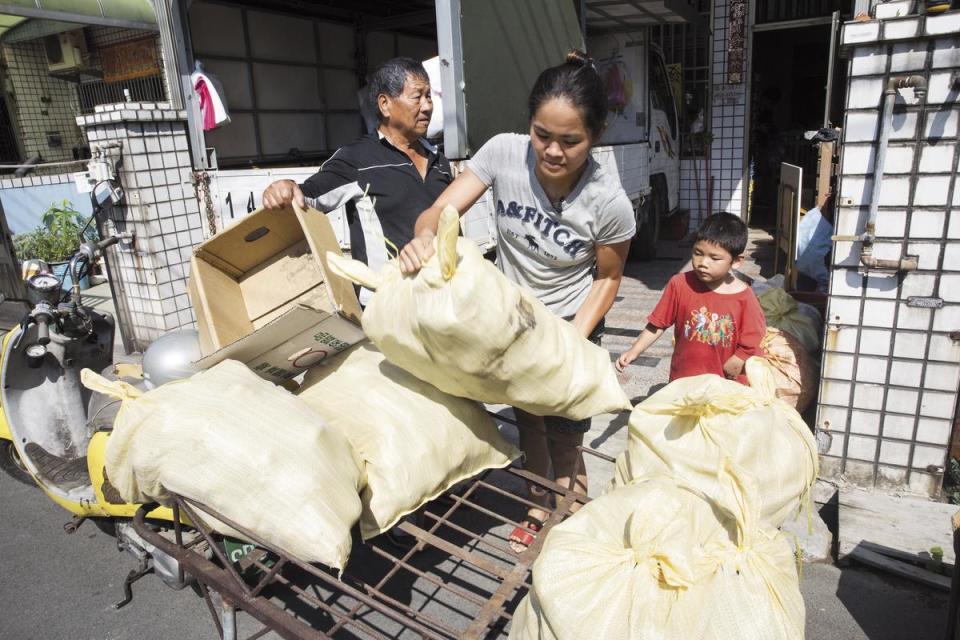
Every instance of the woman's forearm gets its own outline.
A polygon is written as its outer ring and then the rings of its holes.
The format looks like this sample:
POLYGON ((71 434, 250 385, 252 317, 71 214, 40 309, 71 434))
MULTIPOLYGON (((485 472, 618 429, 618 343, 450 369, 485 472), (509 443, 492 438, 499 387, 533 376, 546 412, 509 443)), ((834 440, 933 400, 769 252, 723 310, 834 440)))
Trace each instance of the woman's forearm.
POLYGON ((443 208, 448 205, 453 206, 461 216, 481 197, 488 187, 473 173, 469 169, 465 169, 443 192, 433 204, 419 215, 414 227, 414 235, 418 237, 421 233, 428 232, 436 233, 443 208))
POLYGON ((575 315, 573 323, 584 337, 588 337, 600 321, 612 307, 620 287, 621 277, 594 280, 587 297, 575 315))
POLYGON ((434 204, 419 215, 416 221, 414 229, 414 236, 418 236, 426 230, 435 234, 438 227, 440 217, 443 208, 434 204))

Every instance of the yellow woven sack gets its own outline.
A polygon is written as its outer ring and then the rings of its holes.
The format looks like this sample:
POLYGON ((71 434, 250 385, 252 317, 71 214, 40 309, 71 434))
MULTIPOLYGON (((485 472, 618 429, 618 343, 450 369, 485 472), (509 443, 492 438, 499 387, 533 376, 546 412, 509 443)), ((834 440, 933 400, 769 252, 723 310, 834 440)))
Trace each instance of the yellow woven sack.
POLYGON ((802 313, 799 309, 797 301, 782 288, 776 287, 759 294, 758 299, 765 316, 767 326, 783 330, 797 338, 807 351, 812 354, 819 354, 821 336, 816 322, 810 317, 802 313))
POLYGON ((779 528, 788 517, 797 512, 818 473, 817 445, 809 429, 795 409, 776 397, 776 380, 770 364, 761 358, 750 358, 745 366, 750 387, 710 374, 677 379, 638 405, 631 415, 629 423, 628 449, 617 458, 614 485, 624 485, 634 479, 652 474, 674 474, 713 499, 729 500, 718 480, 718 470, 727 457, 755 478, 760 486, 761 521, 767 526, 779 528))
POLYGON ((326 364, 309 370, 298 396, 324 418, 331 427, 344 435, 362 460, 365 480, 361 494, 363 509, 360 521, 361 532, 365 540, 391 528, 402 516, 415 510, 461 480, 472 477, 486 469, 504 467, 521 454, 502 438, 494 422, 479 403, 446 394, 388 362, 373 345, 365 341, 340 354, 326 364))
POLYGON ((702 615, 709 623, 701 637, 705 640, 727 640, 734 637, 743 640, 803 640, 805 631, 805 608, 799 588, 799 569, 797 557, 787 536, 778 530, 764 526, 760 518, 762 506, 758 498, 764 491, 752 474, 738 468, 728 459, 720 473, 720 482, 732 500, 722 505, 735 520, 736 534, 728 539, 714 540, 705 547, 706 562, 715 568, 710 579, 690 590, 689 600, 703 607, 683 609, 686 616, 702 615))
POLYGON ((814 360, 798 340, 788 333, 769 326, 760 345, 763 356, 771 365, 776 376, 777 396, 801 413, 808 407, 814 396, 816 390, 819 371, 814 360))
POLYGON ((362 263, 328 254, 330 269, 376 292, 365 309, 362 320, 364 331, 391 362, 449 394, 489 403, 508 404, 538 415, 557 415, 577 420, 630 408, 629 400, 617 381, 608 351, 585 340, 571 324, 553 315, 539 300, 510 281, 486 259, 472 241, 458 237, 458 214, 448 206, 441 215, 435 253, 415 276, 403 276, 394 260, 375 273, 362 263))
POLYGON ((730 504, 718 503, 671 476, 646 477, 594 500, 550 532, 532 571, 533 588, 515 612, 510 632, 510 640, 579 640, 587 637, 608 640, 790 640, 803 638, 805 616, 795 559, 783 534, 757 529, 756 503, 740 482, 756 487, 746 473, 728 468, 717 472, 733 500, 730 504))
POLYGON ((675 611, 682 590, 709 578, 710 567, 695 554, 708 542, 726 536, 723 523, 714 515, 711 502, 669 476, 645 478, 600 497, 584 506, 573 516, 550 531, 532 571, 533 588, 514 616, 510 640, 602 638, 608 640, 672 637, 664 633, 679 627, 691 633, 676 638, 699 638, 707 619, 679 620, 675 611))
MULTIPOLYGON (((351 550, 351 528, 360 516, 360 466, 347 440, 297 397, 256 375, 240 362, 226 360, 185 380, 172 382, 144 394, 120 381, 109 381, 89 370, 82 371, 82 381, 87 387, 123 400, 106 448, 106 470, 111 483, 128 503, 157 501, 170 506, 173 492, 207 505, 266 541, 304 561, 322 563, 342 571, 351 550)), ((206 524, 230 536, 238 533, 211 518, 206 524)))

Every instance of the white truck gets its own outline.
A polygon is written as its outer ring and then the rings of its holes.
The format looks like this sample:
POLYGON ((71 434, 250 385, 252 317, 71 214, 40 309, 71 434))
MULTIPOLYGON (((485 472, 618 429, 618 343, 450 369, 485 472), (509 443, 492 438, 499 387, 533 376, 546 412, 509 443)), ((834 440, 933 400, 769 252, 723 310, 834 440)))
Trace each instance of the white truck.
MULTIPOLYGON (((465 160, 495 133, 528 131, 527 94, 540 71, 563 60, 570 48, 585 48, 595 60, 606 85, 611 107, 609 126, 595 156, 619 176, 635 207, 638 225, 633 254, 640 259, 655 257, 660 219, 675 209, 679 200, 679 128, 675 101, 660 51, 651 44, 646 20, 658 23, 682 21, 682 0, 436 0, 433 12, 414 12, 422 20, 435 23, 436 40, 378 27, 355 39, 368 59, 367 71, 385 58, 399 54, 422 58, 439 53, 442 100, 444 154, 453 161, 465 160)), ((337 108, 329 113, 303 111, 318 101, 304 90, 318 72, 311 66, 285 66, 279 59, 289 57, 288 36, 299 29, 309 36, 303 17, 269 14, 271 29, 251 30, 249 50, 233 36, 224 35, 216 25, 227 22, 243 23, 243 12, 254 25, 267 21, 267 14, 255 14, 234 0, 196 1, 190 11, 194 55, 220 76, 237 112, 232 124, 201 135, 209 156, 221 160, 211 171, 211 203, 221 228, 259 206, 263 189, 275 179, 286 178, 302 181, 314 172, 319 163, 295 167, 276 166, 284 150, 296 143, 298 153, 326 149, 328 153, 359 135, 357 110, 356 85, 346 81, 363 76, 363 71, 347 46, 351 31, 318 18, 312 30, 326 35, 315 43, 325 59, 338 65, 322 72, 340 80, 320 85, 319 103, 337 108), (255 51, 280 51, 269 67, 285 73, 257 74, 266 64, 255 51), (325 121, 327 134, 308 135, 325 121)), ((489 201, 481 199, 464 218, 464 233, 488 250, 495 246, 495 218, 489 201)), ((339 210, 330 214, 342 246, 349 248, 346 216, 339 210)))
MULTIPOLYGON (((475 0, 436 0, 437 30, 442 79, 445 153, 450 160, 464 159, 499 131, 527 131, 527 93, 541 70, 562 61, 571 48, 584 48, 595 61, 606 88, 610 111, 608 125, 600 145, 593 150, 597 159, 619 175, 624 188, 635 207, 638 231, 633 244, 633 256, 644 260, 655 257, 661 219, 676 209, 679 202, 679 126, 676 103, 661 52, 650 43, 648 27, 640 26, 625 31, 623 18, 611 29, 591 28, 590 5, 612 5, 604 2, 580 2, 580 17, 573 2, 479 2, 475 0)), ((493 218, 492 208, 483 199, 470 213, 466 233, 483 218, 493 218)), ((600 8, 600 18, 610 14, 600 8)))

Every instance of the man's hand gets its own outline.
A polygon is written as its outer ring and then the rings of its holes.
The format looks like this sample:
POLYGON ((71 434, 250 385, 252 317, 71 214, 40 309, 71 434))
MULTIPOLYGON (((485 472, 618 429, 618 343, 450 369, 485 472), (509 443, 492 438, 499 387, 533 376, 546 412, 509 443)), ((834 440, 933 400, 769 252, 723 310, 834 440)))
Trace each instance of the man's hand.
POLYGON ((402 274, 413 274, 420 270, 423 265, 435 252, 433 246, 433 240, 435 235, 432 231, 424 230, 419 234, 402 249, 398 257, 402 274))
POLYGON ((734 379, 739 376, 743 372, 745 361, 735 355, 732 356, 724 363, 723 368, 725 376, 729 379, 734 379))
POLYGON ((292 203, 296 203, 300 208, 306 208, 305 199, 303 194, 297 183, 292 180, 286 179, 273 182, 265 189, 262 198, 262 207, 269 209, 280 209, 285 207, 292 203))

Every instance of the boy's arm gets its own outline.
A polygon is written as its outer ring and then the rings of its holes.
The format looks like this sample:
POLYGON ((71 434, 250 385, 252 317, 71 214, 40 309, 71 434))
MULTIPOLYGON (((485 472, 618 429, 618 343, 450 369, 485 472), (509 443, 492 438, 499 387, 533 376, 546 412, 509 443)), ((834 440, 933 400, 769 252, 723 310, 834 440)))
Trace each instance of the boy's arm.
POLYGON ((727 377, 734 378, 742 374, 746 360, 755 355, 760 355, 760 344, 766 334, 766 324, 764 314, 755 296, 751 295, 744 306, 739 330, 737 338, 737 347, 735 353, 724 364, 724 372, 727 377))
POLYGON ((664 329, 648 323, 632 346, 625 352, 620 355, 616 363, 616 369, 622 372, 626 366, 631 363, 657 340, 664 333, 664 329))
POLYGON ((664 332, 664 328, 672 325, 676 317, 679 297, 677 279, 675 275, 668 283, 660 299, 648 319, 648 323, 629 350, 620 355, 616 363, 617 370, 622 372, 624 368, 632 362, 661 336, 664 332))

